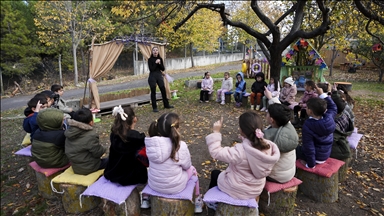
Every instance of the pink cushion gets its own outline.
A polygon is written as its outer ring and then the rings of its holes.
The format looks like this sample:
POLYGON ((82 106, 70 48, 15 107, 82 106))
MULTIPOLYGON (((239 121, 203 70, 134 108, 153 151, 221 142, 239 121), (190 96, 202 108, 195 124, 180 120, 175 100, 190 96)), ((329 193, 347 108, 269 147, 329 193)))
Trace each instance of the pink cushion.
POLYGON ((317 175, 329 178, 335 173, 338 172, 339 168, 343 165, 345 164, 345 162, 332 158, 328 158, 325 163, 321 164, 316 164, 315 168, 308 168, 299 161, 301 160, 296 160, 296 167, 300 169, 304 170, 311 173, 317 174, 317 175))
POLYGON ((38 165, 35 161, 32 162, 28 164, 36 171, 42 173, 47 177, 48 177, 60 171, 67 169, 70 165, 70 164, 67 165, 63 167, 59 168, 43 168, 38 165))
POLYGON ((302 183, 302 181, 294 177, 290 180, 291 181, 281 184, 282 183, 278 183, 267 181, 264 187, 264 189, 270 193, 274 193, 279 191, 282 190, 292 187, 296 186, 302 183))

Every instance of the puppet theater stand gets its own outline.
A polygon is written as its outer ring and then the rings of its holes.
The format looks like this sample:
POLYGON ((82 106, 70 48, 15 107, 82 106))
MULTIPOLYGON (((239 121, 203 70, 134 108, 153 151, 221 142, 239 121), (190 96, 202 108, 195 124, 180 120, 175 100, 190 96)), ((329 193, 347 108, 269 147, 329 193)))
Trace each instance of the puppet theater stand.
POLYGON ((307 80, 313 80, 315 83, 324 82, 326 81, 323 75, 325 69, 327 69, 327 66, 324 60, 313 46, 305 39, 299 39, 296 43, 292 44, 291 48, 285 55, 282 59, 282 65, 280 75, 280 81, 283 86, 283 84, 285 79, 290 76, 294 78, 296 86, 298 91, 304 91, 304 85, 307 80))

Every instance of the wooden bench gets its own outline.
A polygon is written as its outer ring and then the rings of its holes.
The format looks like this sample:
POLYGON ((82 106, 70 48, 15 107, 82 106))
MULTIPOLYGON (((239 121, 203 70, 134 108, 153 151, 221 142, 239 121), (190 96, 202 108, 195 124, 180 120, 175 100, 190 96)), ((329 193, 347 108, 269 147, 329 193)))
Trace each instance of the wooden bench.
POLYGON ((338 172, 341 166, 344 165, 344 162, 333 158, 328 158, 325 163, 321 164, 317 164, 315 168, 306 168, 298 159, 296 162, 296 178, 297 178, 303 181, 303 183, 299 185, 299 190, 305 195, 313 200, 324 203, 331 203, 335 202, 338 198, 338 192, 339 176, 338 172))
POLYGON ((227 104, 231 103, 231 95, 234 93, 231 91, 229 92, 225 92, 225 103, 227 104))
POLYGON ((248 107, 248 99, 251 94, 249 93, 244 93, 242 97, 242 106, 244 107, 248 107))
POLYGON ((271 216, 277 215, 286 216, 294 214, 294 209, 297 191, 298 189, 298 185, 302 183, 302 181, 294 177, 288 182, 283 184, 267 181, 262 192, 260 196, 259 206, 260 212, 266 216, 270 215, 271 216))

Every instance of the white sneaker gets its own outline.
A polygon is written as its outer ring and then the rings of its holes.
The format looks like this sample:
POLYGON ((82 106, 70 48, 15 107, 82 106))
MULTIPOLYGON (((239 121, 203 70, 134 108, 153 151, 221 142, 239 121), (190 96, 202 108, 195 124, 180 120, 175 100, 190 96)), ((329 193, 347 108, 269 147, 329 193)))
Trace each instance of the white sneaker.
POLYGON ((219 99, 217 99, 216 102, 220 103, 222 101, 219 99))
POLYGON ((257 105, 256 108, 257 111, 260 110, 260 105, 257 105))
POLYGON ((223 101, 219 104, 224 105, 225 105, 225 101, 223 101))
POLYGON ((195 203, 195 208, 194 212, 197 213, 201 213, 203 211, 202 206, 203 208, 203 203, 201 195, 200 194, 197 198, 196 196, 195 203))
POLYGON ((259 111, 263 112, 266 111, 266 108, 264 107, 259 111))
POLYGON ((251 110, 254 110, 254 105, 251 105, 251 110))
POLYGON ((142 201, 141 208, 146 209, 150 208, 151 207, 150 200, 148 199, 143 199, 142 201))
POLYGON ((217 203, 206 203, 207 207, 212 209, 216 211, 217 205, 217 203))

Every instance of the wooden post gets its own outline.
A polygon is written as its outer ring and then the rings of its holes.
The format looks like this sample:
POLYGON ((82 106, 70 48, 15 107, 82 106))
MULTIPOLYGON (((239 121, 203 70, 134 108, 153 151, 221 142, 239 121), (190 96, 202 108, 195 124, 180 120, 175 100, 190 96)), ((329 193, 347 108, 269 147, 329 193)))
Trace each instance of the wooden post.
POLYGON ((103 210, 106 216, 124 215, 129 216, 139 216, 140 214, 141 209, 140 207, 141 205, 139 192, 137 188, 135 188, 128 197, 125 201, 125 203, 121 204, 120 205, 108 200, 104 199, 103 200, 103 210))
POLYGON ((151 196, 151 215, 162 216, 177 216, 181 215, 188 216, 193 216, 194 214, 194 207, 195 209, 194 203, 193 203, 189 200, 185 200, 171 199, 160 197, 155 196, 151 196))
POLYGON ((341 161, 343 161, 346 163, 342 166, 341 166, 338 173, 339 173, 339 182, 341 182, 345 181, 347 174, 348 169, 351 161, 351 157, 349 158, 347 158, 341 161))
POLYGON ((68 184, 60 184, 59 186, 61 191, 65 191, 62 195, 62 202, 65 212, 74 214, 81 213, 88 211, 96 207, 97 207, 101 200, 100 198, 93 196, 83 196, 81 202, 82 200, 82 206, 80 206, 80 200, 79 196, 84 192, 86 188, 85 186, 68 184))
POLYGON ((35 175, 36 175, 38 189, 41 196, 47 199, 53 199, 57 198, 57 195, 53 192, 50 184, 52 179, 58 175, 62 173, 62 171, 56 173, 48 177, 44 174, 37 171, 35 171, 35 175))
POLYGON ((260 196, 260 200, 259 204, 260 212, 267 216, 279 215, 284 216, 290 216, 294 214, 294 208, 298 186, 294 186, 274 193, 271 193, 268 198, 268 193, 265 189, 260 196), (268 204, 269 201, 269 206, 268 204))
POLYGON ((256 216, 260 215, 259 214, 258 208, 251 208, 243 206, 236 206, 223 203, 218 203, 217 210, 216 208, 215 216, 219 216, 238 215, 256 216))
POLYGON ((338 176, 339 176, 338 172, 334 173, 330 178, 325 177, 314 174, 301 169, 297 168, 296 173, 296 178, 297 178, 303 181, 303 183, 299 185, 299 189, 303 194, 312 199, 319 202, 326 203, 331 203, 335 202, 338 198, 338 176))

